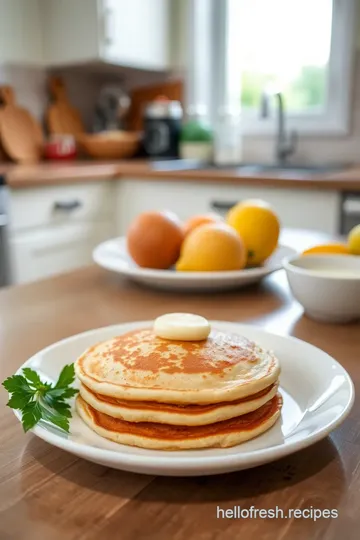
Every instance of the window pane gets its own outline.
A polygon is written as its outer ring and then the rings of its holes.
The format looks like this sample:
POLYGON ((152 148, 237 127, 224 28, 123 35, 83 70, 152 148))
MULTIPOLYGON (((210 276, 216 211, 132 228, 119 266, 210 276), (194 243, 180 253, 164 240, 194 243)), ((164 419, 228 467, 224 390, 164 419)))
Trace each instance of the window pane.
POLYGON ((311 109, 318 109, 326 106, 328 65, 330 52, 332 16, 332 0, 230 0, 229 7, 229 27, 232 37, 231 42, 234 49, 238 54, 238 64, 242 74, 242 82, 241 99, 243 107, 250 108, 259 107, 261 93, 270 82, 283 92, 288 109, 301 112, 311 109))

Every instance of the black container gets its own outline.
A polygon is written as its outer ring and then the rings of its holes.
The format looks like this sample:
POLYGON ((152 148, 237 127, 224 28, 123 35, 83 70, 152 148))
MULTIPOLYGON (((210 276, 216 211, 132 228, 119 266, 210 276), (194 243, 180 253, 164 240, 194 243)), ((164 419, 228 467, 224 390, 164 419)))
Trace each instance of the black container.
POLYGON ((165 101, 159 100, 148 104, 145 110, 144 123, 144 135, 143 144, 146 154, 152 158, 179 158, 179 149, 181 126, 183 112, 180 102, 176 101, 165 101))

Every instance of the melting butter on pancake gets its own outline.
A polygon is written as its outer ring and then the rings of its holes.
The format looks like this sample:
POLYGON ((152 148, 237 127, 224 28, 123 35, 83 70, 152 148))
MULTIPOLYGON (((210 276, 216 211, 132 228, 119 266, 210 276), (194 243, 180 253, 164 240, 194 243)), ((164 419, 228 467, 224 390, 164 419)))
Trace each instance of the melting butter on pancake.
POLYGON ((263 390, 254 395, 229 402, 223 402, 214 404, 198 405, 178 405, 147 401, 134 401, 117 399, 95 393, 82 384, 80 386, 80 394, 84 400, 92 407, 98 411, 114 418, 118 418, 130 422, 151 422, 175 425, 194 426, 205 425, 225 420, 251 412, 259 408, 276 395, 279 385, 275 383, 269 387, 263 390))
POLYGON ((179 404, 207 404, 232 401, 253 395, 267 388, 277 381, 280 371, 279 362, 275 356, 244 337, 219 331, 213 329, 207 339, 199 342, 171 341, 156 336, 152 329, 138 329, 91 347, 75 363, 76 373, 81 382, 91 391, 101 395, 125 400, 146 401, 179 404))
POLYGON ((174 426, 146 422, 140 423, 133 423, 111 417, 94 409, 83 400, 81 396, 77 397, 76 404, 79 415, 90 428, 101 436, 118 443, 150 449, 165 450, 175 450, 196 449, 214 447, 227 447, 234 446, 258 436, 271 428, 280 416, 282 401, 280 394, 276 394, 271 400, 255 411, 227 420, 204 426, 174 426))

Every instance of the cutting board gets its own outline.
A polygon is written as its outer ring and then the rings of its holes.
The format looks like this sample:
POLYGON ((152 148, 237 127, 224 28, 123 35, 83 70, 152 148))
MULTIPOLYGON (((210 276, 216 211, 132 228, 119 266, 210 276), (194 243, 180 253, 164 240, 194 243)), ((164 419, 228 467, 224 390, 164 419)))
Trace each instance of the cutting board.
POLYGON ((127 127, 130 131, 143 131, 143 123, 144 109, 147 103, 155 100, 159 96, 165 96, 170 100, 180 101, 183 105, 184 95, 184 86, 183 81, 179 80, 146 86, 144 87, 135 88, 130 92, 131 106, 128 116, 127 127))
POLYGON ((52 102, 48 108, 46 115, 46 122, 49 133, 54 134, 71 135, 76 136, 85 133, 85 130, 79 111, 70 104, 63 81, 60 77, 51 77, 49 80, 49 89, 52 102))
POLYGON ((13 89, 9 86, 0 86, 0 133, 1 143, 6 153, 12 160, 23 163, 40 161, 43 149, 43 133, 40 125, 30 113, 25 109, 17 105, 13 89))

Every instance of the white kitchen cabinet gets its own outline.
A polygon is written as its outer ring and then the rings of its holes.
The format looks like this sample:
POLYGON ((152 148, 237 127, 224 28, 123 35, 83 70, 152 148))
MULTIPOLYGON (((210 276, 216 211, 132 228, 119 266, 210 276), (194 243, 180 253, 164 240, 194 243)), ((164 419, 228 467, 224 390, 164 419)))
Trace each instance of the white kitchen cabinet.
POLYGON ((40 279, 87 265, 92 263, 92 251, 96 245, 112 236, 113 232, 111 223, 89 223, 85 222, 41 229, 21 233, 10 237, 10 244, 11 266, 13 274, 13 282, 18 284, 40 279))
POLYGON ((53 66, 75 64, 89 62, 107 62, 112 64, 152 70, 163 70, 168 68, 170 9, 170 0, 42 0, 44 13, 44 40, 46 52, 46 63, 53 66))
POLYGON ((41 0, 0 0, 0 62, 5 63, 33 64, 35 65, 42 64, 43 60, 42 34, 41 17, 41 0))
POLYGON ((212 183, 185 180, 181 181, 142 179, 128 179, 122 178, 118 185, 117 202, 117 220, 116 227, 119 234, 124 234, 130 222, 142 211, 169 209, 175 211, 181 219, 185 219, 195 214, 214 211, 214 203, 222 205, 233 204, 241 200, 252 198, 261 198, 272 204, 280 217, 283 227, 314 229, 335 235, 339 232, 340 200, 340 193, 334 191, 278 188, 270 187, 232 185, 220 182, 212 183))
POLYGON ((49 185, 45 187, 34 187, 27 189, 18 189, 11 191, 10 204, 10 231, 27 231, 32 228, 52 226, 59 226, 81 221, 105 221, 112 218, 114 212, 113 187, 113 182, 95 181, 90 183, 78 183, 67 185, 49 185))
POLYGON ((170 35, 170 62, 173 70, 183 73, 187 66, 188 62, 189 30, 189 14, 188 12, 190 0, 171 0, 170 21, 170 26, 171 30, 170 35))
POLYGON ((115 185, 111 182, 99 181, 88 183, 20 189, 10 191, 10 214, 9 237, 12 281, 17 284, 39 279, 86 265, 92 263, 92 251, 97 244, 115 235, 115 205, 114 196, 115 185))

